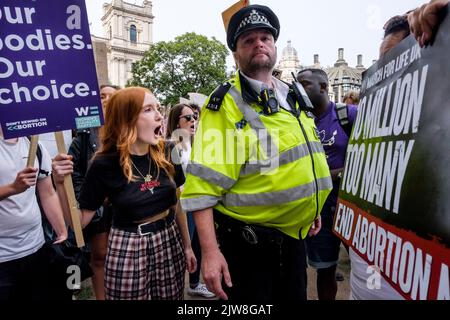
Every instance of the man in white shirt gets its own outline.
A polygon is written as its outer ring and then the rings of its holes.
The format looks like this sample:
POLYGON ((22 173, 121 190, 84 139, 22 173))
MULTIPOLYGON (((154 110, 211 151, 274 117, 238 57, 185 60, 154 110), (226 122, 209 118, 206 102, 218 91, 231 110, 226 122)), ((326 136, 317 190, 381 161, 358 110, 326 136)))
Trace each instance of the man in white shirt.
POLYGON ((36 187, 45 214, 57 235, 56 243, 62 243, 67 237, 67 231, 59 199, 53 187, 50 175, 51 167, 51 159, 45 148, 39 143, 42 155, 42 164, 36 159, 33 167, 26 167, 30 145, 30 141, 26 138, 19 138, 4 140, 2 131, 0 127, 0 160, 2 164, 0 168, 0 300, 21 299, 45 299, 43 292, 45 288, 46 270, 46 262, 41 250, 44 244, 44 238, 41 220, 41 214, 36 196, 36 187))

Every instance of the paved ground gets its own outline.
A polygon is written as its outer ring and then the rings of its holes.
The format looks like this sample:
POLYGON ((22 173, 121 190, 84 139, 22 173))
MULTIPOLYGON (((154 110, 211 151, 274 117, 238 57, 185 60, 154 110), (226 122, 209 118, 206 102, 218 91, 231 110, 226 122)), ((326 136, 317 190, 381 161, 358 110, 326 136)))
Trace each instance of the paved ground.
MULTIPOLYGON (((350 273, 350 263, 348 255, 345 249, 342 246, 341 249, 340 260, 338 266, 338 271, 344 275, 344 281, 338 283, 337 300, 348 300, 350 293, 349 283, 350 273)), ((308 300, 317 300, 316 281, 316 272, 313 268, 308 268, 308 300)), ((83 300, 93 300, 94 298, 90 279, 89 279, 82 283, 82 289, 80 293, 76 296, 76 299, 83 300)), ((198 297, 191 297, 187 294, 188 278, 186 274, 186 281, 185 300, 209 300, 198 297)))

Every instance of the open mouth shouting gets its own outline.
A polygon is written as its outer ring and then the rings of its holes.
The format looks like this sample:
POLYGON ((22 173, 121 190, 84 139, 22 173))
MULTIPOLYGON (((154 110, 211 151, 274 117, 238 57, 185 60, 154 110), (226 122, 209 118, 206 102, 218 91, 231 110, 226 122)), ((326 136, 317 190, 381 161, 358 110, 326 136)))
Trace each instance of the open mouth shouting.
POLYGON ((162 138, 163 133, 162 132, 162 126, 160 125, 161 126, 157 126, 154 131, 154 136, 156 140, 157 138, 157 140, 161 138, 162 138))

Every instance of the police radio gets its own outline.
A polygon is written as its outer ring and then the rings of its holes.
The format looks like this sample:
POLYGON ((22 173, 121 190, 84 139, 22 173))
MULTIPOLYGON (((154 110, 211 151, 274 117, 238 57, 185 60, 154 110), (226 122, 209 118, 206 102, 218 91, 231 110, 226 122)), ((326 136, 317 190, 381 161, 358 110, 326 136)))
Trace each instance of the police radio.
POLYGON ((291 88, 293 89, 293 92, 301 110, 309 112, 313 112, 315 109, 310 99, 305 90, 301 84, 296 78, 294 73, 292 73, 293 79, 295 80, 293 80, 291 88))

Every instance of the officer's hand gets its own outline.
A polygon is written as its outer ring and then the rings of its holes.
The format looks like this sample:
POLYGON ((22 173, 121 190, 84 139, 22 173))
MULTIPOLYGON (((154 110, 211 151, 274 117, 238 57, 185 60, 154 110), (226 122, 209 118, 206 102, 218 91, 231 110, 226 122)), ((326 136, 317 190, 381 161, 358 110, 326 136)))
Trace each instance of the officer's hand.
POLYGON ((321 217, 318 217, 314 222, 308 234, 311 237, 313 237, 317 235, 320 231, 322 226, 321 221, 321 217))
POLYGON ((71 156, 64 154, 59 154, 53 159, 52 164, 52 174, 54 181, 56 184, 60 184, 64 183, 64 177, 69 174, 73 174, 73 167, 72 156, 71 156))
POLYGON ((413 11, 408 14, 408 22, 410 26, 411 32, 415 37, 421 47, 429 44, 433 37, 442 18, 440 14, 441 9, 446 6, 449 2, 449 0, 431 0, 429 4, 425 4, 413 11))
POLYGON ((223 255, 218 248, 216 250, 208 252, 202 252, 202 265, 201 267, 204 280, 208 290, 214 293, 220 298, 224 300, 228 300, 228 296, 226 294, 223 290, 222 285, 222 275, 226 285, 229 287, 232 287, 232 282, 227 263, 223 255))
POLYGON ((14 194, 19 194, 25 191, 32 186, 36 185, 37 173, 38 169, 29 167, 20 171, 17 175, 15 181, 11 184, 13 191, 14 189, 14 194))

